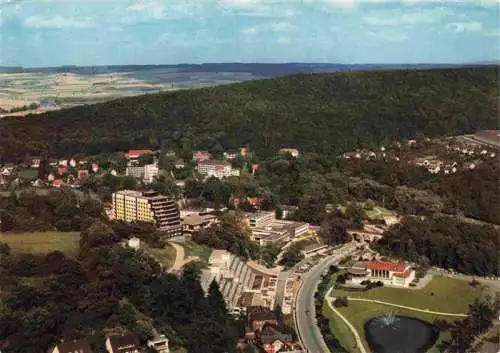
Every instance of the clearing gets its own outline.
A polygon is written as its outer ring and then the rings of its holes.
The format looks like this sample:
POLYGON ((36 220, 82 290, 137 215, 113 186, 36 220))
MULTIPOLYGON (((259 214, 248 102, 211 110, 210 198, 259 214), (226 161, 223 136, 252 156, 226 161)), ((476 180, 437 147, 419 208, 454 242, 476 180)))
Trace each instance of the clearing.
POLYGON ((172 267, 176 258, 176 249, 171 244, 167 243, 163 249, 155 248, 151 248, 148 250, 155 259, 159 262, 166 268, 168 269, 172 267))
POLYGON ((37 232, 0 234, 0 242, 3 242, 9 245, 14 253, 22 253, 45 254, 54 251, 60 251, 67 254, 74 254, 79 250, 80 232, 61 232, 53 231, 51 232, 37 232))

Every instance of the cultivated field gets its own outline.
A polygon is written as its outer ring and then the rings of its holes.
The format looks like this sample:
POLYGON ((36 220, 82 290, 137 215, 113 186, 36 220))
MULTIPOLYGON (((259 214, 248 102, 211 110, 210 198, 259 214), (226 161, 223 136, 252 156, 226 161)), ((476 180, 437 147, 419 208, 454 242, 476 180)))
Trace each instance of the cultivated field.
POLYGON ((9 245, 14 253, 22 253, 45 254, 57 250, 69 254, 73 254, 77 252, 79 247, 80 233, 78 232, 36 232, 32 233, 18 233, 0 234, 0 242, 3 242, 9 245))

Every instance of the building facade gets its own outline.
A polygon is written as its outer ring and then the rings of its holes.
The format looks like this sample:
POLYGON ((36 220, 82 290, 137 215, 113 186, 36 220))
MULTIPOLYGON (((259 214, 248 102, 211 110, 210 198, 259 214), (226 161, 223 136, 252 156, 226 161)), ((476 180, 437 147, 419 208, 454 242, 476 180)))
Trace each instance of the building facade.
POLYGON ((351 276, 350 282, 354 284, 359 284, 363 281, 367 280, 374 281, 380 281, 386 285, 399 286, 407 287, 415 278, 415 272, 407 262, 398 262, 374 260, 367 262, 358 262, 351 267, 348 272, 351 276))
POLYGON ((130 190, 122 190, 113 194, 113 214, 115 219, 130 222, 139 221, 152 223, 160 230, 171 236, 181 235, 182 229, 179 210, 176 201, 172 199, 153 191, 142 192, 130 190))
POLYGON ((199 173, 208 177, 213 177, 221 179, 222 178, 232 176, 239 176, 239 170, 233 170, 231 165, 229 162, 221 160, 208 160, 197 163, 199 173))

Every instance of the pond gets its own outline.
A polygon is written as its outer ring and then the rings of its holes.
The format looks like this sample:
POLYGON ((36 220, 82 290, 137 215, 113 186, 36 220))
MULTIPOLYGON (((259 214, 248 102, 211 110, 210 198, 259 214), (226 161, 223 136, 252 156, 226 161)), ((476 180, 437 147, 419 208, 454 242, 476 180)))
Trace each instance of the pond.
POLYGON ((434 345, 438 338, 439 334, 438 329, 431 324, 421 320, 404 316, 397 316, 390 313, 378 316, 367 321, 364 326, 366 339, 372 353, 424 353, 434 345))

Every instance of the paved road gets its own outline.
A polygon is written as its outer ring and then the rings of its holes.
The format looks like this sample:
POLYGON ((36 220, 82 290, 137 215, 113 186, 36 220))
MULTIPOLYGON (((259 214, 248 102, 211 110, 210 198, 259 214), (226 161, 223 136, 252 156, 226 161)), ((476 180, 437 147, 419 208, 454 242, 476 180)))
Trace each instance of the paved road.
POLYGON ((308 353, 330 353, 316 324, 316 320, 314 300, 314 295, 322 276, 323 272, 327 271, 330 265, 336 264, 344 257, 354 251, 359 244, 354 242, 335 252, 335 254, 324 259, 307 273, 300 275, 303 282, 301 287, 297 295, 295 306, 295 320, 296 330, 304 350, 308 353))

